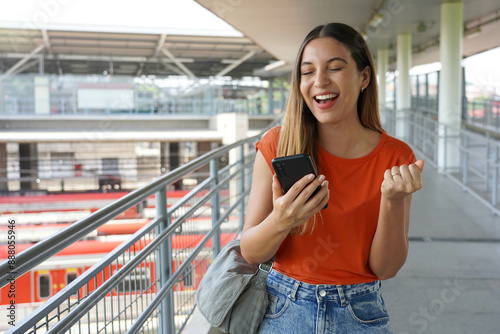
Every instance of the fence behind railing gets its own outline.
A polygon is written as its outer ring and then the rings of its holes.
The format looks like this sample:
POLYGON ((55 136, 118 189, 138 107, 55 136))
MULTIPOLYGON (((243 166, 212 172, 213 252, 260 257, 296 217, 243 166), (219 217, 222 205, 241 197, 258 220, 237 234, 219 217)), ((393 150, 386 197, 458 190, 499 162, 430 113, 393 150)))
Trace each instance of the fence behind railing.
POLYGON ((414 109, 410 110, 386 110, 386 118, 385 128, 391 135, 395 134, 397 120, 402 120, 408 131, 406 138, 402 138, 417 152, 419 156, 435 167, 438 167, 438 155, 446 155, 445 150, 459 150, 458 166, 441 166, 441 171, 464 190, 468 192, 488 208, 496 215, 500 215, 498 192, 499 184, 500 152, 500 141, 488 132, 480 133, 468 130, 464 127, 459 129, 458 136, 447 126, 438 122, 434 114, 425 110, 414 109), (439 152, 439 144, 440 140, 443 144, 441 148, 444 152, 439 152))
POLYGON ((16 326, 8 329, 6 333, 166 333, 180 333, 195 308, 194 293, 205 271, 222 246, 236 237, 242 228, 246 201, 249 192, 255 152, 254 144, 264 133, 258 135, 209 152, 124 197, 45 240, 38 243, 17 255, 14 266, 7 261, 0 264, 0 280, 4 286, 10 274, 15 271, 17 277, 36 269, 38 265, 50 258, 63 249, 74 243, 121 213, 154 195, 156 203, 156 217, 129 238, 26 317, 19 321, 16 326), (167 208, 167 187, 192 173, 208 169, 211 174, 184 197, 167 208), (229 165, 219 169, 219 159, 229 155, 229 165))

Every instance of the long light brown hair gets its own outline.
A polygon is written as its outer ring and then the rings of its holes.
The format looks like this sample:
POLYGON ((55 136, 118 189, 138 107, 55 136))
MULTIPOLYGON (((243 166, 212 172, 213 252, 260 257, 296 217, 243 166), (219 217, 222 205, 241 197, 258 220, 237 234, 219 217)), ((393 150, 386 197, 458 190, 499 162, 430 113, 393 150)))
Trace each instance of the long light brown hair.
MULTIPOLYGON (((308 34, 300 46, 291 77, 291 87, 285 114, 281 129, 277 152, 277 156, 285 156, 302 153, 310 154, 316 169, 319 174, 319 160, 316 147, 317 139, 317 121, 307 105, 300 91, 301 73, 300 67, 304 49, 310 41, 323 37, 332 37, 349 49, 359 72, 363 71, 367 66, 371 69, 370 80, 368 85, 358 98, 357 109, 359 120, 364 127, 380 132, 384 132, 380 120, 378 105, 378 92, 375 68, 373 58, 363 37, 354 29, 346 24, 338 23, 329 23, 315 28, 308 34)), ((312 233, 316 220, 315 215, 310 221, 295 229, 292 233, 304 234, 308 230, 312 233)))

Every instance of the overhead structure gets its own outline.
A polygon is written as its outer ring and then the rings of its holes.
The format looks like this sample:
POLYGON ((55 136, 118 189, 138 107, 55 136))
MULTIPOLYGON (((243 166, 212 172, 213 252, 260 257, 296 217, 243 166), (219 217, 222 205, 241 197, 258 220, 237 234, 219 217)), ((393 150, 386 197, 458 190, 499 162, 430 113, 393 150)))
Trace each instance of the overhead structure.
POLYGON ((225 75, 237 78, 254 75, 255 71, 277 60, 247 37, 229 36, 210 36, 140 33, 117 33, 89 31, 79 31, 44 29, 0 29, 0 77, 5 77, 16 73, 27 74, 108 74, 134 76, 153 75, 160 77, 171 75, 182 75, 194 78, 205 78, 225 75))
MULTIPOLYGON (((378 0, 374 1, 358 0, 343 1, 321 0, 304 1, 300 0, 255 0, 251 1, 235 0, 194 0, 228 23, 271 54, 284 65, 262 71, 262 74, 271 76, 290 72, 301 42, 309 31, 317 25, 332 22, 341 22, 351 25, 363 34, 374 55, 381 49, 388 49, 389 70, 395 69, 398 34, 412 34, 412 66, 439 62, 440 15, 442 0, 378 0)), ((462 25, 464 29, 463 56, 467 57, 500 46, 498 35, 500 28, 500 3, 496 0, 461 0, 464 7, 462 25)))
POLYGON ((186 74, 190 77, 190 78, 195 79, 196 77, 187 67, 170 52, 165 48, 161 49, 161 51, 174 63, 186 74))
MULTIPOLYGON (((194 0, 243 34, 243 36, 206 36, 171 34, 163 32, 153 33, 108 32, 75 30, 60 28, 27 29, 21 28, 0 28, 0 75, 17 73, 74 74, 98 74, 109 73, 134 76, 149 75, 165 76, 170 75, 186 75, 199 78, 227 75, 234 77, 257 75, 274 77, 289 74, 297 51, 306 33, 319 24, 336 21, 347 23, 363 33, 374 54, 380 49, 387 49, 388 70, 395 70, 398 33, 412 34, 412 65, 420 65, 439 61, 440 15, 442 0, 380 0, 369 2, 362 0, 341 1, 321 0, 304 1, 300 0, 256 0, 252 1, 232 0, 194 0), (35 55, 31 53, 41 47, 35 55)), ((463 0, 464 12, 462 24, 464 29, 463 56, 467 57, 500 46, 497 32, 500 31, 500 5, 497 0, 463 0)))
POLYGON ((251 51, 239 59, 233 62, 228 66, 216 74, 215 73, 215 77, 222 76, 226 75, 227 74, 240 65, 252 57, 259 52, 263 51, 261 50, 257 50, 259 51, 251 51))

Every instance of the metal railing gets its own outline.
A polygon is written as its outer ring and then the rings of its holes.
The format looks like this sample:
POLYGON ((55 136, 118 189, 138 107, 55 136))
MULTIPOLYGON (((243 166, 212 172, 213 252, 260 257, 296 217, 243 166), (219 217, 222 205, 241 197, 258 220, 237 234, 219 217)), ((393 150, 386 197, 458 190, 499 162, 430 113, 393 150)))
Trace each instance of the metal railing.
MULTIPOLYGON (((56 261, 58 252, 73 244, 113 218, 154 195, 156 203, 156 217, 96 263, 14 326, 8 329, 5 333, 180 333, 194 310, 195 306, 194 296, 197 286, 208 266, 224 244, 237 237, 243 225, 245 205, 249 192, 255 152, 254 143, 264 134, 265 130, 259 135, 213 150, 178 168, 142 188, 130 193, 113 203, 16 255, 14 262, 5 261, 0 264, 0 280, 4 286, 14 272, 17 277, 34 270, 46 260, 56 261), (209 176, 181 199, 167 208, 167 186, 202 169, 211 171, 209 176), (221 162, 227 159, 226 167, 219 168, 221 162)), ((279 119, 270 125, 277 125, 279 119)))
POLYGON ((464 120, 473 125, 489 130, 493 130, 497 132, 500 130, 500 101, 497 99, 464 99, 464 120))
POLYGON ((471 131, 461 127, 458 131, 437 121, 435 115, 425 110, 413 109, 411 110, 387 110, 385 119, 387 120, 384 126, 387 131, 392 134, 396 133, 395 128, 398 120, 403 120, 407 131, 406 137, 402 139, 410 145, 426 162, 439 169, 465 191, 469 193, 487 207, 493 214, 500 215, 498 190, 499 186, 500 151, 500 141, 492 136, 489 132, 481 133, 471 131), (439 166, 439 156, 447 156, 447 150, 454 150, 458 152, 457 165, 446 165, 446 159, 443 159, 445 166, 439 166))

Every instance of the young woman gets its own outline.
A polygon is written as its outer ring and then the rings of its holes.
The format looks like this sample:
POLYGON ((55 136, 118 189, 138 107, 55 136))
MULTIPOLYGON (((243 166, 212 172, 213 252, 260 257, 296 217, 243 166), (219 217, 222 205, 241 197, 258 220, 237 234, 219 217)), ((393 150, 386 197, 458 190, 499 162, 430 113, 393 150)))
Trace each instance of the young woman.
POLYGON ((245 225, 241 238, 242 255, 251 263, 262 263, 276 255, 273 269, 268 278, 269 306, 258 333, 391 333, 388 315, 380 290, 380 280, 394 277, 406 260, 408 249, 408 235, 411 194, 421 188, 421 173, 424 162, 416 159, 409 146, 385 133, 379 119, 375 70, 372 57, 362 36, 351 27, 337 22, 316 27, 308 34, 300 48, 292 75, 291 90, 283 125, 270 130, 257 145, 252 188, 248 205, 245 225), (312 157, 319 176, 308 175, 297 181, 285 195, 271 167, 271 160, 275 157, 306 153, 312 157), (309 198, 319 184, 322 188, 314 197, 309 198))

